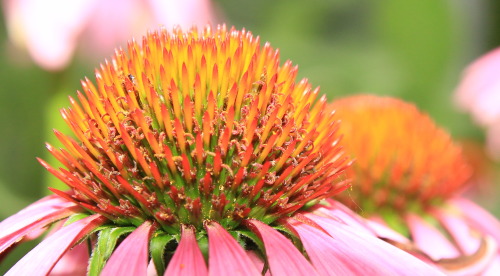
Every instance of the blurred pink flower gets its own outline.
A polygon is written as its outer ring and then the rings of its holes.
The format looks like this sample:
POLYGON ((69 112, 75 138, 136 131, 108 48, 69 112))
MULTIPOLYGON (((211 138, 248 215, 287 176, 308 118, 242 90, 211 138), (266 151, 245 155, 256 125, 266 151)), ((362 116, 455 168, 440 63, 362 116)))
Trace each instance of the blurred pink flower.
POLYGON ((456 90, 455 94, 456 100, 460 108, 470 113, 476 122, 482 126, 487 128, 487 146, 492 157, 500 158, 500 141, 499 137, 500 131, 500 79, 499 75, 500 69, 500 48, 497 48, 481 57, 468 66, 464 72, 463 77, 456 90))
POLYGON ((213 23, 214 19, 210 0, 185 0, 181 1, 169 0, 109 0, 105 1, 91 0, 3 0, 4 8, 9 36, 13 43, 27 50, 37 64, 48 70, 61 70, 70 62, 77 47, 81 47, 85 52, 92 52, 92 58, 99 58, 110 55, 115 47, 129 38, 143 33, 150 28, 156 28, 160 25, 188 27, 192 25, 203 26, 209 23, 213 23))
POLYGON ((358 187, 347 194, 338 194, 338 199, 364 216, 371 229, 382 239, 435 266, 448 275, 500 275, 500 222, 492 215, 460 194, 470 183, 471 169, 459 145, 453 142, 448 134, 434 123, 427 114, 421 112, 414 105, 394 98, 369 95, 357 95, 336 100, 332 105, 342 123, 339 130, 344 139, 343 144, 346 150, 357 161, 346 171, 353 179, 353 187, 358 187))

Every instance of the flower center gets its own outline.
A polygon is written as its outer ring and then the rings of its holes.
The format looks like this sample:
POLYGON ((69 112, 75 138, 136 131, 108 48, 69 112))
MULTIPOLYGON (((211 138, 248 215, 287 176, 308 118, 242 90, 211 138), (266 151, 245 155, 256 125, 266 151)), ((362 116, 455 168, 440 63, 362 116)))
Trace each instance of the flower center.
POLYGON ((471 169, 466 163, 460 147, 454 144, 447 133, 436 126, 428 116, 420 112, 415 106, 393 98, 363 95, 340 99, 330 106, 337 110, 339 118, 342 122, 340 129, 347 153, 356 160, 348 172, 353 178, 353 189, 350 193, 339 195, 341 201, 363 214, 368 216, 384 212, 400 214, 409 211, 419 212, 452 196, 462 189, 471 173, 471 169))
POLYGON ((297 70, 289 61, 280 66, 278 52, 267 44, 261 48, 258 38, 245 31, 228 30, 223 26, 214 31, 208 28, 201 32, 193 29, 187 34, 178 29, 171 33, 164 30, 150 33, 140 43, 132 42, 128 44, 128 55, 122 50, 117 50, 111 62, 104 63, 96 73, 97 86, 87 79, 82 82, 84 94, 78 93, 79 103, 71 98, 71 108, 61 110, 64 118, 76 136, 76 140, 55 131, 65 148, 58 150, 49 145, 49 150, 67 169, 56 170, 41 161, 44 166, 73 189, 70 193, 54 192, 79 204, 91 212, 100 213, 119 224, 139 224, 145 220, 156 220, 166 232, 180 232, 180 224, 189 224, 201 229, 205 220, 215 220, 228 229, 238 226, 243 219, 254 218, 269 224, 283 216, 289 215, 307 204, 333 195, 346 188, 349 182, 342 175, 347 162, 338 144, 337 123, 326 109, 326 99, 315 100, 319 89, 313 89, 306 80, 294 83, 297 70))

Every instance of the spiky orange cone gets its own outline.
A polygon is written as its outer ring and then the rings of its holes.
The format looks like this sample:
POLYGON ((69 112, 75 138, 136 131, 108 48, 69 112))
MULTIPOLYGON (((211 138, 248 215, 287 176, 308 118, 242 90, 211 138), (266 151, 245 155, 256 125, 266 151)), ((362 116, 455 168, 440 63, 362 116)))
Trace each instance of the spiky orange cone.
POLYGON ((356 160, 347 173, 353 178, 353 190, 336 196, 339 200, 368 219, 372 229, 383 239, 437 266, 447 273, 457 275, 475 275, 479 273, 497 271, 499 265, 497 248, 500 243, 500 223, 485 211, 460 196, 471 173, 470 168, 462 155, 461 148, 453 142, 448 134, 434 124, 430 117, 422 113, 413 105, 394 98, 365 95, 359 95, 336 100, 330 108, 335 109, 342 123, 340 128, 347 153, 356 160))
POLYGON ((66 168, 55 169, 40 159, 41 164, 71 188, 69 192, 52 189, 59 197, 52 196, 20 212, 1 225, 14 225, 0 241, 2 251, 30 232, 74 213, 65 226, 38 246, 9 271, 9 275, 48 273, 61 256, 81 240, 87 240, 92 252, 88 265, 88 274, 117 275, 144 275, 148 269, 165 275, 256 275, 267 272, 277 275, 301 275, 343 273, 358 274, 390 272, 399 274, 409 266, 425 274, 437 273, 430 266, 368 235, 358 235, 354 227, 348 227, 327 210, 324 216, 308 217, 298 211, 348 188, 349 181, 343 174, 348 162, 338 144, 337 121, 326 108, 325 97, 317 99, 318 89, 312 89, 307 80, 294 83, 297 69, 288 61, 280 65, 277 51, 245 31, 238 31, 221 26, 216 29, 150 32, 140 43, 130 42, 127 53, 119 49, 112 60, 104 63, 96 73, 96 85, 87 79, 82 82, 84 93, 78 93, 78 102, 70 97, 72 107, 61 111, 77 139, 55 131, 64 148, 58 149, 48 145, 48 149, 66 168), (366 246, 392 257, 381 262, 379 257, 368 258, 358 249, 366 246), (50 255, 49 262, 44 262, 45 255, 50 255))

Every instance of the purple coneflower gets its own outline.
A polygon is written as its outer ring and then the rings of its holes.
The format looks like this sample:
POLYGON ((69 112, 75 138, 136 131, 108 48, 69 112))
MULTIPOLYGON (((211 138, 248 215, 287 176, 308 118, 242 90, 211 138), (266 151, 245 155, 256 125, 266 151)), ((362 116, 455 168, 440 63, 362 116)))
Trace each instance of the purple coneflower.
POLYGON ((71 61, 78 46, 87 57, 96 58, 109 55, 116 46, 126 42, 131 37, 141 33, 145 29, 161 25, 171 27, 177 25, 184 27, 195 25, 202 26, 215 20, 214 9, 210 0, 185 0, 181 1, 169 0, 109 0, 105 1, 91 0, 3 0, 3 10, 9 37, 15 45, 26 49, 37 64, 46 70, 63 70, 71 61))
POLYGON ((486 142, 489 155, 499 161, 500 157, 500 79, 497 74, 500 70, 500 48, 496 48, 482 56, 470 64, 463 73, 463 76, 455 92, 455 99, 461 109, 470 113, 476 122, 487 130, 486 142))
POLYGON ((67 192, 51 189, 55 194, 39 201, 0 223, 0 253, 25 238, 34 238, 51 224, 55 230, 6 273, 12 275, 48 274, 52 271, 109 275, 143 275, 147 273, 162 275, 316 275, 416 275, 434 275, 440 272, 409 254, 378 239, 363 227, 348 226, 344 220, 357 220, 354 216, 332 205, 313 205, 348 188, 350 183, 343 173, 350 162, 339 145, 338 123, 328 110, 325 97, 317 99, 318 91, 305 80, 295 83, 297 68, 288 61, 280 65, 278 52, 249 33, 220 26, 215 30, 207 28, 200 32, 195 29, 151 32, 139 42, 128 43, 128 54, 119 49, 111 61, 106 61, 96 72, 96 85, 86 78, 82 83, 84 93, 78 93, 78 102, 70 97, 71 107, 61 111, 77 139, 55 131, 64 148, 46 147, 66 168, 55 169, 40 159, 41 164, 71 188, 67 192), (301 210, 309 207, 314 211, 307 213, 301 210))
POLYGON ((500 270, 499 243, 500 245, 500 224, 497 219, 472 202, 460 196, 472 172, 464 158, 460 147, 453 142, 448 134, 434 124, 430 117, 422 113, 413 105, 394 98, 365 95, 359 95, 338 100, 330 107, 336 109, 338 117, 341 121, 340 129, 347 153, 357 161, 348 169, 348 173, 353 179, 353 188, 351 192, 338 195, 339 200, 368 219, 367 224, 382 239, 438 267, 448 275, 498 275, 500 270))

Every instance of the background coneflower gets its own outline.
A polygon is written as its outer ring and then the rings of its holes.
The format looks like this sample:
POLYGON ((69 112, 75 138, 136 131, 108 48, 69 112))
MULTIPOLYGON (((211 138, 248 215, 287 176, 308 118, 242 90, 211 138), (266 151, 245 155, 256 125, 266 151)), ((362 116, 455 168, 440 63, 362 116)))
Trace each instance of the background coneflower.
POLYGON ((267 272, 277 275, 343 274, 404 274, 407 268, 427 275, 439 272, 417 259, 343 223, 332 210, 317 206, 314 214, 297 212, 347 188, 350 181, 342 174, 349 162, 338 143, 338 122, 326 108, 325 96, 317 100, 318 89, 312 89, 307 80, 294 83, 297 70, 289 61, 280 66, 278 52, 246 32, 220 26, 216 29, 151 32, 139 42, 128 43, 128 55, 121 49, 96 71, 96 85, 87 79, 82 81, 83 93, 78 92, 78 102, 70 97, 71 108, 63 109, 62 115, 75 134, 76 139, 55 131, 64 148, 46 147, 65 167, 56 169, 40 159, 43 166, 71 188, 68 192, 51 189, 56 195, 44 198, 4 221, 1 225, 0 253, 25 237, 32 238, 48 225, 63 219, 69 219, 55 225, 57 232, 49 236, 15 265, 7 274, 48 274, 58 262, 66 263, 78 259, 90 275, 144 275, 148 270, 157 274, 216 275, 257 275, 267 272), (81 247, 91 250, 90 256, 85 254, 81 247))
POLYGON ((11 42, 19 48, 26 49, 35 63, 46 70, 55 71, 62 71, 72 62, 75 51, 79 50, 85 59, 94 61, 110 54, 117 45, 121 45, 133 35, 141 34, 144 29, 150 28, 160 25, 171 27, 178 26, 188 27, 194 25, 201 26, 216 21, 211 0, 160 1, 150 0, 139 1, 135 0, 112 0, 103 2, 97 1, 68 1, 8 0, 2 2, 2 9, 5 14, 5 25, 11 42))
POLYGON ((453 142, 448 134, 434 124, 430 117, 422 113, 413 105, 394 98, 365 95, 344 98, 336 101, 330 106, 337 111, 338 118, 342 121, 340 129, 347 154, 356 160, 347 173, 353 178, 353 189, 349 192, 336 196, 339 200, 367 218, 372 229, 383 239, 427 261, 436 265, 449 274, 471 275, 487 271, 491 272, 498 268, 498 244, 500 244, 500 222, 476 205, 460 196, 471 173, 471 169, 463 157, 461 148, 453 142))
POLYGON ((500 48, 496 48, 480 57, 469 65, 463 72, 463 76, 455 92, 455 99, 460 108, 470 114, 477 124, 487 129, 486 135, 487 149, 491 157, 497 160, 500 160, 500 143, 499 139, 500 127, 500 107, 499 103, 500 91, 500 81, 498 74, 500 67, 500 48))

